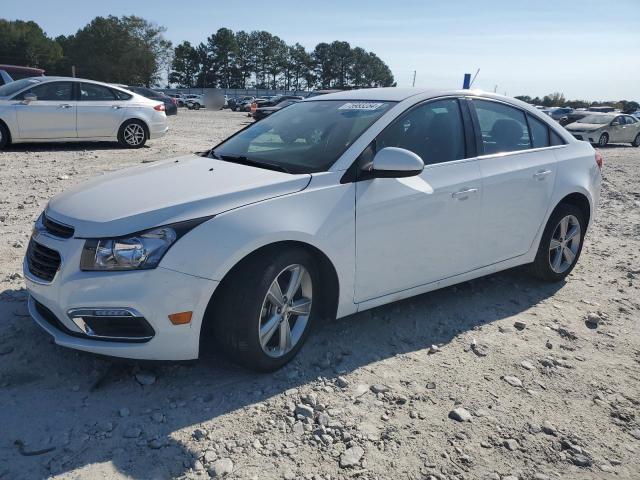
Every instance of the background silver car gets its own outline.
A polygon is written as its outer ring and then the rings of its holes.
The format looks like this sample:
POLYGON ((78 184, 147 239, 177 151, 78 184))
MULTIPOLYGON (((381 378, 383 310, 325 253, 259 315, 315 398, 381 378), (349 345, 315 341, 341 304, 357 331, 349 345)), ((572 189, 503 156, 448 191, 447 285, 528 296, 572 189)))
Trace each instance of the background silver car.
POLYGON ((0 149, 9 143, 68 141, 117 141, 123 146, 129 148, 140 148, 149 139, 163 136, 168 129, 164 104, 109 84, 82 79, 62 77, 34 77, 16 81, 0 87, 0 149))
POLYGON ((564 127, 577 139, 580 140, 588 141, 601 147, 605 146, 609 143, 630 143, 636 147, 640 146, 640 120, 631 115, 621 114, 604 114, 594 113, 564 127))

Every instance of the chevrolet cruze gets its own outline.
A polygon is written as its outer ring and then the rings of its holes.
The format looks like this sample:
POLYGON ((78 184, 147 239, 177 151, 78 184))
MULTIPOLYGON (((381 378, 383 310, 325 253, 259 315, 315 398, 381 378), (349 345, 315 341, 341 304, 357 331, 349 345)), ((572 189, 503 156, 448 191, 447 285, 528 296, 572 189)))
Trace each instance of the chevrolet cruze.
POLYGON ((94 81, 75 78, 42 76, 19 80, 0 87, 0 149, 11 143, 97 141, 118 141, 124 148, 140 148, 150 139, 162 137, 168 130, 164 102, 147 98, 116 86, 94 81))
POLYGON ((24 262, 30 314, 60 345, 101 354, 139 359, 194 359, 204 346, 215 345, 234 360, 253 369, 268 371, 281 367, 296 355, 315 324, 526 263, 540 279, 556 282, 565 278, 576 264, 599 197, 602 159, 589 143, 579 141, 541 112, 514 99, 473 91, 431 91, 390 88, 350 91, 315 97, 296 103, 242 130, 204 154, 194 154, 101 176, 53 197, 35 225, 24 262))

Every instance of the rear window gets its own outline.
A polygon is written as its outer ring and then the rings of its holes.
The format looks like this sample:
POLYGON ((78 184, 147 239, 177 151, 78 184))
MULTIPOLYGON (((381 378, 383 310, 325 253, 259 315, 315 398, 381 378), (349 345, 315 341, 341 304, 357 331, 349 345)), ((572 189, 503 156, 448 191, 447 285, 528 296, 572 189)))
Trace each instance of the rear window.
POLYGON ((549 128, 545 123, 537 119, 530 115, 527 115, 528 120, 531 133, 531 137, 533 148, 541 148, 550 146, 549 128))
POLYGON ((475 109, 480 126, 485 155, 525 150, 531 148, 529 131, 524 112, 516 108, 501 103, 482 100, 474 100, 475 109))

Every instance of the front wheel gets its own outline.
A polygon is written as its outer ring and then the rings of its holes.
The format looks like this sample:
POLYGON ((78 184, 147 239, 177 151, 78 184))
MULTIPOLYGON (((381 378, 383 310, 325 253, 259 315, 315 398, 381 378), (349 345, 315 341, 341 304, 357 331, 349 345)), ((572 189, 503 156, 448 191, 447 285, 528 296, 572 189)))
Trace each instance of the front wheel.
POLYGON ((118 134, 118 141, 123 147, 133 149, 143 147, 147 139, 147 134, 145 126, 140 120, 127 120, 121 127, 118 134))
POLYGON ((577 206, 562 203, 558 206, 551 216, 544 230, 536 257, 531 266, 531 273, 544 281, 555 282, 563 280, 574 268, 580 255, 586 230, 586 223, 582 212, 577 206))
POLYGON ((640 147, 640 132, 635 138, 633 142, 632 141, 632 146, 636 147, 640 147))
POLYGON ((319 316, 320 302, 313 299, 319 298, 320 278, 315 260, 304 249, 281 250, 274 255, 256 259, 240 267, 221 285, 208 320, 213 322, 213 331, 217 344, 237 363, 254 370, 266 372, 281 368, 296 355, 308 336, 314 319, 319 316))
POLYGON ((6 128, 4 124, 0 123, 0 149, 3 149, 9 142, 9 132, 7 128, 6 128))
POLYGON ((601 147, 605 147, 609 142, 609 137, 607 133, 603 133, 600 137, 598 141, 598 146, 601 147))

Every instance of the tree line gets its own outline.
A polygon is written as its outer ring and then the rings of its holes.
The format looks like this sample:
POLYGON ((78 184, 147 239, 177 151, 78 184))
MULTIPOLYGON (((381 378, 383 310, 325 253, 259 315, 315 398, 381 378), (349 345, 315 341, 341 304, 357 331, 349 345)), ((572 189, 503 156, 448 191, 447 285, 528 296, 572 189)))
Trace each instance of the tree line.
POLYGON ((234 32, 227 28, 221 28, 196 47, 185 41, 175 48, 169 81, 181 87, 264 88, 298 90, 316 88, 348 88, 390 86, 394 85, 394 78, 389 68, 378 56, 359 47, 353 47, 347 42, 320 43, 310 52, 298 43, 290 45, 280 38, 266 31, 234 32))
POLYGON ((622 100, 612 101, 594 101, 592 102, 584 100, 567 100, 562 92, 554 92, 541 98, 537 96, 533 97, 527 95, 517 96, 515 98, 530 104, 548 107, 560 107, 581 108, 585 108, 603 106, 611 106, 624 112, 634 112, 640 108, 640 104, 635 101, 622 100))
POLYGON ((99 16, 73 34, 50 38, 36 22, 30 21, 0 19, 0 63, 4 63, 43 68, 48 75, 71 75, 73 68, 78 77, 125 84, 156 86, 168 78, 169 83, 182 87, 261 88, 311 89, 316 88, 347 88, 389 86, 395 85, 393 75, 388 67, 378 56, 359 47, 353 47, 347 42, 320 43, 310 52, 300 44, 288 45, 284 40, 266 31, 236 32, 226 28, 221 28, 195 47, 185 41, 174 47, 164 36, 166 29, 137 16, 99 16))

